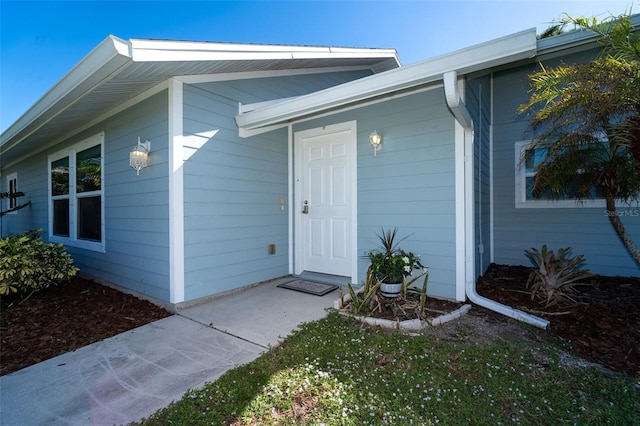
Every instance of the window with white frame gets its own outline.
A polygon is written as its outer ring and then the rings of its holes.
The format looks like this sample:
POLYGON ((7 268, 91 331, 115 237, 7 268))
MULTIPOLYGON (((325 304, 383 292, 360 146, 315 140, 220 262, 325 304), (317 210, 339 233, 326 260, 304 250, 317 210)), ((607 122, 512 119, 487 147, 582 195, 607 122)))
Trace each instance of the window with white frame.
POLYGON ((103 153, 104 133, 100 133, 85 140, 69 148, 49 156, 49 234, 52 241, 93 250, 104 251, 104 240, 103 153))
POLYGON ((537 167, 546 155, 546 149, 543 147, 530 148, 532 141, 520 141, 515 143, 515 204, 516 208, 584 208, 605 207, 605 201, 602 197, 598 197, 594 190, 594 198, 577 201, 577 199, 569 197, 557 199, 552 197, 550 190, 534 196, 533 187, 537 167))
MULTIPOLYGON (((16 195, 18 193, 17 184, 18 184, 17 173, 12 173, 7 176, 6 180, 7 194, 8 195, 7 202, 6 211, 9 211, 17 207, 18 201, 16 195)), ((18 211, 14 211, 7 214, 16 214, 18 211)))

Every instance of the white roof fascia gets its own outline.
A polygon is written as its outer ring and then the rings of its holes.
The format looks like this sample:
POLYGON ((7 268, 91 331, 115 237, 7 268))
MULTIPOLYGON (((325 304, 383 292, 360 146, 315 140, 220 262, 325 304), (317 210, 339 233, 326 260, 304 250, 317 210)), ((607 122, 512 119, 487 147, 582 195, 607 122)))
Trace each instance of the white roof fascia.
POLYGON ((348 58, 354 58, 365 57, 394 58, 399 65, 395 49, 346 48, 278 45, 236 44, 227 44, 217 43, 130 39, 131 53, 134 62, 170 61, 256 60, 348 58))
POLYGON ((339 51, 331 50, 326 52, 302 52, 296 51, 292 52, 291 57, 294 59, 300 59, 333 58, 390 58, 395 56, 395 51, 376 51, 366 50, 362 51, 358 50, 352 51, 339 51))
POLYGON ((20 132, 27 130, 27 134, 17 140, 18 142, 35 131, 43 124, 75 102, 82 93, 99 84, 123 66, 131 61, 129 45, 126 41, 110 35, 96 47, 77 64, 54 86, 0 136, 0 152, 12 148, 4 146, 7 141, 12 139, 20 132))
POLYGON ((230 52, 175 50, 176 51, 164 50, 148 50, 132 49, 132 57, 135 62, 168 62, 173 61, 196 62, 201 61, 262 60, 281 60, 292 59, 292 54, 288 52, 230 52))
POLYGON ((388 71, 327 89, 292 100, 235 117, 239 128, 250 129, 270 125, 304 116, 318 113, 324 110, 335 108, 354 102, 419 85, 431 83, 442 79, 445 72, 455 70, 461 75, 532 57, 536 55, 536 29, 532 28, 515 34, 480 44, 409 66, 388 71))
MULTIPOLYGON (((377 51, 381 49, 353 48, 344 48, 321 46, 307 46, 297 45, 275 44, 228 43, 212 42, 146 39, 130 39, 129 41, 134 49, 143 50, 172 50, 176 51, 189 50, 227 52, 255 52, 259 51, 266 52, 273 51, 271 52, 314 51, 319 52, 331 50, 366 51, 377 51)), ((395 52, 392 48, 388 50, 395 52)))
POLYGON ((590 31, 574 31, 559 35, 538 40, 538 55, 542 56, 552 54, 558 52, 562 52, 566 50, 573 50, 582 46, 594 44, 597 43, 598 35, 590 31))

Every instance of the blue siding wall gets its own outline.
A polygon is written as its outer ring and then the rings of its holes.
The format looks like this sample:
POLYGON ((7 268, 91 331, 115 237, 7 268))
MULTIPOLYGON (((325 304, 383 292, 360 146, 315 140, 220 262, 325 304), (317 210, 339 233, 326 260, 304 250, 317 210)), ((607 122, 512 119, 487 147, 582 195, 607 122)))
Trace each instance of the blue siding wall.
POLYGON ((99 275, 109 281, 165 301, 169 301, 169 267, 168 180, 168 106, 167 92, 165 91, 117 115, 105 123, 105 183, 106 252, 103 259, 96 253, 88 259, 88 271, 95 270, 94 275, 99 275), (139 135, 142 140, 148 139, 151 143, 149 166, 141 171, 139 177, 129 165, 129 153, 136 143, 139 135))
POLYGON ((184 102, 184 123, 185 145, 193 144, 199 147, 184 163, 185 269, 185 300, 191 300, 288 274, 288 208, 287 129, 282 129, 246 139, 240 138, 234 118, 238 111, 238 102, 253 103, 305 94, 368 75, 368 70, 322 74, 316 74, 185 85, 184 102), (267 248, 271 244, 276 244, 276 255, 270 255, 267 248), (283 211, 280 202, 281 197, 285 202, 283 211))
MULTIPOLYGON (((3 170, 3 174, 0 178, 0 192, 8 192, 6 177, 10 174, 17 173, 18 186, 18 190, 25 193, 24 197, 17 199, 20 204, 30 201, 30 205, 16 212, 8 214, 0 218, 1 228, 1 236, 4 237, 12 233, 22 233, 30 229, 47 229, 47 189, 46 180, 47 170, 46 166, 47 162, 46 154, 39 154, 28 162, 22 162, 10 168, 3 170), (41 183, 45 178, 45 184, 41 183)), ((8 200, 2 200, 2 211, 6 210, 8 200)))
POLYGON ((491 225, 490 208, 491 187, 490 182, 490 141, 491 109, 490 86, 491 82, 489 75, 470 79, 467 86, 465 103, 474 121, 474 190, 475 244, 475 270, 476 278, 484 273, 490 264, 491 241, 490 234, 491 225))
POLYGON ((162 300, 169 300, 168 257, 167 136, 167 95, 165 91, 138 104, 16 166, 20 190, 26 192, 33 205, 12 216, 10 221, 3 222, 3 232, 22 232, 33 227, 45 229, 45 240, 48 232, 47 156, 100 132, 105 133, 104 152, 105 253, 70 247, 69 252, 82 272, 98 278, 162 300), (151 140, 150 166, 140 172, 140 177, 129 166, 129 151, 135 146, 138 137, 151 140))
MULTIPOLYGON (((383 228, 399 227, 399 237, 406 237, 400 247, 421 255, 423 262, 430 269, 429 293, 439 297, 455 298, 455 203, 454 172, 454 120, 444 103, 443 88, 436 88, 429 91, 376 104, 295 125, 294 132, 357 119, 358 141, 358 207, 358 253, 362 254, 378 246, 376 234, 383 228), (382 137, 382 150, 374 157, 368 136, 375 128, 382 137)), ((369 261, 362 257, 359 262, 359 277, 363 282, 369 261)))
MULTIPOLYGON (((639 276, 640 271, 617 237, 605 213, 605 208, 515 208, 515 142, 530 139, 531 135, 527 130, 527 116, 515 114, 517 107, 526 101, 528 87, 527 76, 538 68, 534 65, 494 73, 494 228, 495 262, 503 264, 528 265, 528 261, 524 256, 524 250, 533 247, 540 247, 544 244, 553 249, 571 246, 575 254, 584 254, 588 267, 592 272, 608 275, 639 276)), ((627 230, 636 242, 640 244, 640 215, 622 217, 627 230)), ((586 52, 578 56, 561 58, 567 63, 589 60, 594 52, 586 52)), ((620 209, 633 214, 639 212, 638 204, 620 209)), ((557 60, 545 62, 545 66, 557 64, 557 60)))

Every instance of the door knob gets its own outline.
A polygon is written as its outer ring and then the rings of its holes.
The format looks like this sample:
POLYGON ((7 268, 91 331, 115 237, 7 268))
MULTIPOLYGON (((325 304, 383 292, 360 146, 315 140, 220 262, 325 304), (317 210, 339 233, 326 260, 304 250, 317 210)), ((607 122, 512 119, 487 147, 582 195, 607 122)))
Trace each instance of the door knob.
POLYGON ((302 212, 303 214, 307 214, 309 213, 309 209, 308 200, 305 200, 302 212))

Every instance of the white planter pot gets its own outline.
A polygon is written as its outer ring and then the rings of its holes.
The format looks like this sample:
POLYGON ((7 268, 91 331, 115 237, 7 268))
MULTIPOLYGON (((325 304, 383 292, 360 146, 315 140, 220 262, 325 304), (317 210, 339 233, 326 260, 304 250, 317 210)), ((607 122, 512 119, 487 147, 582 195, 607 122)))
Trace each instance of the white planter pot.
POLYGON ((403 283, 381 283, 380 290, 383 296, 389 298, 395 298, 399 296, 401 292, 403 283))

